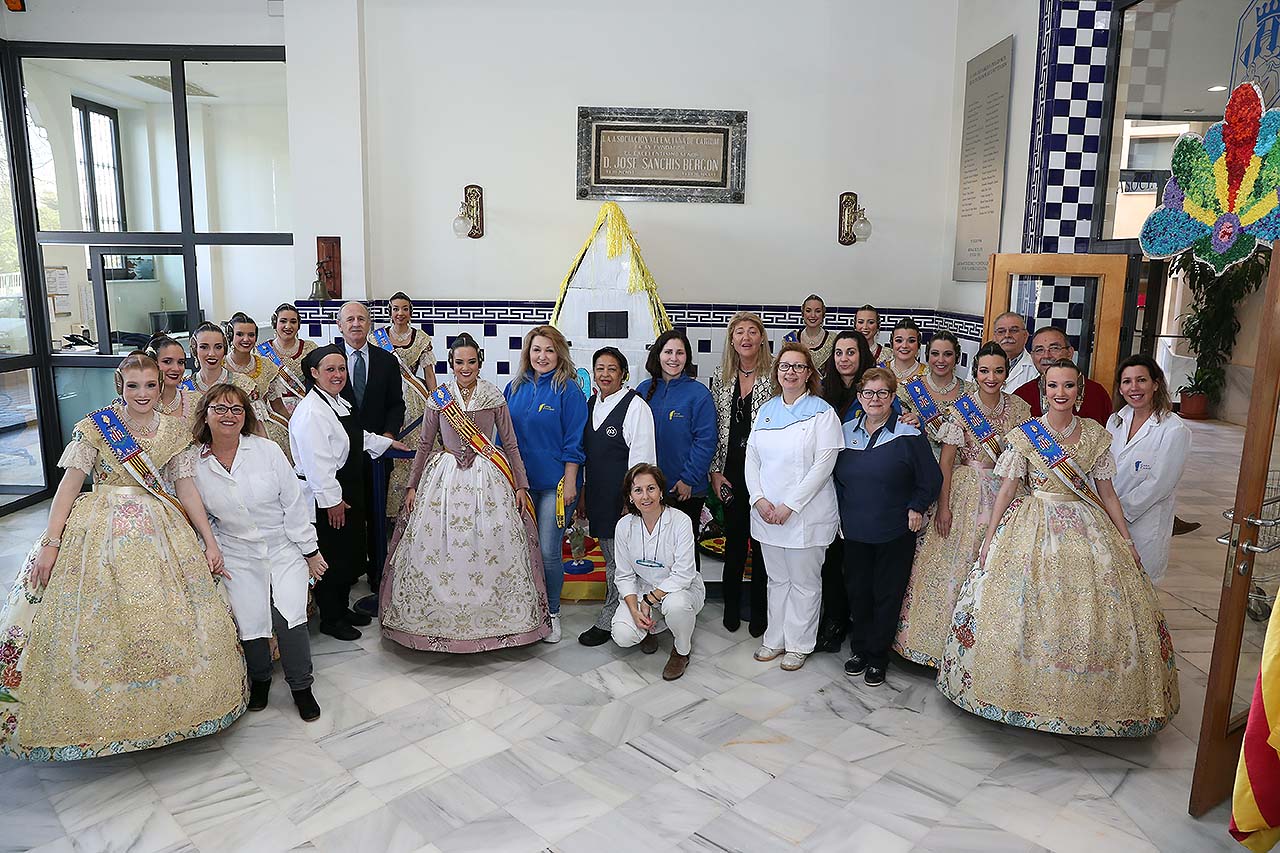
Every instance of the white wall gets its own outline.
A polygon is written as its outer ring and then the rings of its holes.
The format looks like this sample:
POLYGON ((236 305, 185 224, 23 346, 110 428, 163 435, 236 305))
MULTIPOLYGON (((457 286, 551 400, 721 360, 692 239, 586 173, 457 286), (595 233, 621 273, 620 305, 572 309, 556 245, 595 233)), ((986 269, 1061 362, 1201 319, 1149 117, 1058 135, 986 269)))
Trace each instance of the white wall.
POLYGON ((962 131, 966 63, 1012 33, 1014 44, 1009 126, 1007 139, 1000 252, 1020 253, 1024 226, 1031 128, 1035 101, 1036 56, 1039 20, 1038 4, 1029 0, 960 0, 955 40, 954 65, 950 73, 952 86, 948 152, 943 192, 938 195, 944 217, 942 282, 936 303, 940 309, 982 315, 985 305, 985 282, 960 282, 951 280, 959 186, 959 162, 962 131))
MULTIPOLYGON (((283 18, 268 16, 266 0, 129 0, 128 4, 109 0, 36 0, 30 3, 26 12, 0 14, 4 37, 11 40, 32 41, 115 43, 278 45, 283 42, 283 18)), ((310 0, 295 0, 300 4, 310 0)))
MULTIPOLYGON (((584 105, 745 109, 749 114, 745 205, 623 203, 664 298, 671 301, 789 302, 815 290, 839 305, 867 301, 897 306, 934 306, 950 248, 939 198, 947 177, 956 9, 930 0, 798 0, 788 4, 658 1, 645 7, 558 0, 543 3, 364 0, 370 294, 381 298, 398 289, 436 298, 551 299, 595 217, 600 202, 575 200, 576 107, 584 105), (841 190, 857 190, 877 229, 867 244, 843 248, 836 241, 837 200, 841 190), (484 186, 486 235, 482 240, 457 239, 450 231, 464 184, 484 186)), ((291 98, 295 93, 293 41, 289 41, 291 98)))

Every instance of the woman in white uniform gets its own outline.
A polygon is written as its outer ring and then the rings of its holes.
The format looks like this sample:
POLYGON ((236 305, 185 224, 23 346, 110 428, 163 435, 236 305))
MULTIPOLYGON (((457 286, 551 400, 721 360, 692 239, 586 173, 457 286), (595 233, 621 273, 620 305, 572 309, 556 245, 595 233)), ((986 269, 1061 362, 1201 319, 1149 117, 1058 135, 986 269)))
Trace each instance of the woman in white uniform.
POLYGON ((1143 567, 1153 583, 1159 581, 1167 569, 1174 516, 1175 493, 1191 444, 1191 432, 1179 416, 1173 413, 1166 379, 1160 367, 1148 356, 1136 355, 1123 360, 1117 371, 1117 412, 1108 419, 1107 428, 1112 437, 1111 447, 1117 470, 1113 482, 1143 567))
POLYGON ((785 343, 774 364, 773 385, 780 392, 760 408, 748 440, 744 474, 751 501, 751 536, 760 542, 768 569, 768 623, 756 659, 764 663, 785 654, 780 668, 790 671, 799 670, 815 647, 821 607, 821 572, 826 548, 834 540, 839 525, 832 471, 844 443, 839 416, 819 395, 822 386, 808 347, 797 343, 785 343))
POLYGON ((639 644, 646 655, 657 650, 656 636, 669 628, 674 646, 662 676, 669 681, 680 678, 688 666, 696 617, 705 604, 705 586, 695 566, 693 525, 686 513, 666 504, 667 482, 660 469, 648 463, 638 463, 626 473, 623 483, 626 513, 615 525, 615 582, 624 607, 620 607, 614 612, 611 628, 612 639, 623 648, 639 644))
POLYGON ((311 507, 288 460, 275 442, 252 434, 257 422, 250 398, 238 385, 217 384, 204 395, 195 411, 192 433, 196 444, 185 452, 192 455, 196 482, 227 568, 225 585, 236 622, 250 680, 249 711, 266 708, 272 677, 272 658, 269 641, 274 629, 285 676, 302 719, 311 722, 321 715, 311 691, 312 665, 306 612, 309 577, 320 578, 328 566, 319 552, 311 507))

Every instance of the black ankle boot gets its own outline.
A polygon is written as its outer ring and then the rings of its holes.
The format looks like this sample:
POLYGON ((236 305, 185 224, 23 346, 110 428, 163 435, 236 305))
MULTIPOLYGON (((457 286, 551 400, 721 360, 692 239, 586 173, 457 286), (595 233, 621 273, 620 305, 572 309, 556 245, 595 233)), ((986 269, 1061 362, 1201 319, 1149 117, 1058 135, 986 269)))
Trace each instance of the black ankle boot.
POLYGON ((292 691, 292 695, 302 720, 310 722, 320 718, 321 710, 312 693, 311 688, 305 688, 301 690, 292 691))
POLYGON ((842 649, 847 632, 847 625, 832 621, 824 623, 820 628, 815 650, 819 652, 839 653, 842 649))
POLYGON ((247 708, 248 711, 261 711, 267 707, 271 681, 250 681, 250 693, 247 708))

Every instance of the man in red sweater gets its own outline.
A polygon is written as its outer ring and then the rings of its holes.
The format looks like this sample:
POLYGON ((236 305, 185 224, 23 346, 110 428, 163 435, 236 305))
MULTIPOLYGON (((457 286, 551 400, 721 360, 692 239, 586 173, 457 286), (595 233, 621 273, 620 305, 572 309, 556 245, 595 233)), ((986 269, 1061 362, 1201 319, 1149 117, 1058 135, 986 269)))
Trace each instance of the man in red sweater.
MULTIPOLYGON (((1056 326, 1046 326, 1036 331, 1032 339, 1030 352, 1040 376, 1044 374, 1048 363, 1058 359, 1073 359, 1075 353, 1065 332, 1056 326)), ((1112 399, 1106 388, 1095 381, 1085 378, 1084 398, 1079 411, 1080 416, 1090 418, 1105 427, 1107 420, 1112 413, 1112 399)), ((1028 403, 1034 417, 1044 414, 1038 378, 1028 381, 1013 392, 1028 403)))

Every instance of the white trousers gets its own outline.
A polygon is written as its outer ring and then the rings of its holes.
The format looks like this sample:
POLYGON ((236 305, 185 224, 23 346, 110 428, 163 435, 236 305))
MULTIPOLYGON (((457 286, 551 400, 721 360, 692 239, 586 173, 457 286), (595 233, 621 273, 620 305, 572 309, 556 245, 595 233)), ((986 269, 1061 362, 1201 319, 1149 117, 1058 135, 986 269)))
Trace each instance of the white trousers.
POLYGON ((635 625, 629 608, 623 602, 614 613, 611 628, 612 639, 619 646, 625 648, 639 644, 648 633, 657 634, 667 629, 671 631, 676 652, 683 655, 690 654, 692 635, 698 614, 705 604, 705 587, 700 576, 696 576, 689 587, 684 590, 670 593, 663 597, 660 612, 655 611, 655 625, 647 632, 635 625))
POLYGON ((761 543, 762 552, 768 571, 767 601, 768 625, 762 639, 763 645, 770 648, 805 654, 811 654, 815 647, 821 608, 821 571, 827 546, 788 548, 761 543))

